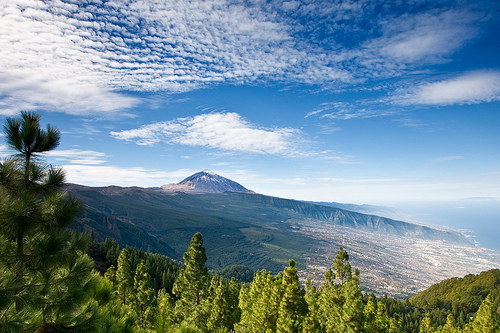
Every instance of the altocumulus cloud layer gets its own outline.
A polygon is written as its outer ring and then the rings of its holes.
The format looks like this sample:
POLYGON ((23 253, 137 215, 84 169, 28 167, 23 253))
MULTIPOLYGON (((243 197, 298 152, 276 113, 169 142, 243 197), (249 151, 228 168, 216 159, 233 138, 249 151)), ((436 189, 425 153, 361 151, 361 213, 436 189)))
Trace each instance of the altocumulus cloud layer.
MULTIPOLYGON (((400 77, 421 70, 424 66, 446 62, 452 54, 478 35, 482 23, 488 20, 488 3, 458 6, 452 1, 414 1, 410 4, 370 1, 258 1, 254 2, 217 0, 197 1, 168 0, 154 1, 57 1, 12 0, 0 2, 0 109, 3 114, 12 114, 21 109, 41 108, 78 114, 122 112, 139 104, 139 99, 123 94, 128 91, 156 91, 181 92, 219 83, 240 84, 267 82, 318 85, 327 89, 351 87, 386 78, 400 77)), ((435 102, 424 98, 422 90, 441 90, 441 85, 429 83, 419 90, 398 95, 399 101, 417 104, 456 104, 454 97, 435 102)), ((486 88, 457 103, 474 103, 498 98, 498 91, 491 98, 491 91, 486 88)), ((477 80, 491 80, 491 77, 476 75, 477 80)), ((498 75, 492 78, 498 86, 498 75)))

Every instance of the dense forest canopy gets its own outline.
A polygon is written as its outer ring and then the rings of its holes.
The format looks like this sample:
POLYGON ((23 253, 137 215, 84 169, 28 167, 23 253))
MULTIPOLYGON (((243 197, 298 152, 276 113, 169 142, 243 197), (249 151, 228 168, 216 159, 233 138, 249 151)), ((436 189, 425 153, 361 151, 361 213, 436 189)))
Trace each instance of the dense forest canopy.
POLYGON ((70 232, 67 228, 81 211, 81 203, 63 192, 64 170, 45 165, 42 159, 43 154, 58 147, 60 132, 52 127, 40 128, 40 115, 22 111, 20 118, 9 118, 4 127, 7 143, 16 154, 0 163, 0 332, 309 332, 500 332, 500 273, 497 269, 479 274, 446 280, 409 299, 402 300, 363 293, 360 284, 360 271, 351 267, 348 253, 341 247, 321 283, 315 286, 310 280, 301 286, 294 260, 281 272, 276 275, 263 269, 254 273, 244 267, 231 267, 219 272, 209 272, 205 265, 207 258, 201 233, 195 233, 181 263, 164 256, 129 247, 122 248, 116 241, 107 240, 99 244, 93 242, 88 234, 70 232))

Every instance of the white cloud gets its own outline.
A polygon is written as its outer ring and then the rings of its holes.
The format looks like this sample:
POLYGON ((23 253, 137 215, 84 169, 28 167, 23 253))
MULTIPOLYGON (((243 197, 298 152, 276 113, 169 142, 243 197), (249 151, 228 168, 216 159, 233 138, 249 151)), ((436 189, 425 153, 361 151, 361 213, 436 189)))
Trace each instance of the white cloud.
MULTIPOLYGON (((375 11, 376 3, 368 1, 352 2, 311 1, 306 4, 294 1, 240 2, 224 0, 190 1, 164 0, 90 2, 40 1, 13 0, 0 3, 2 26, 0 33, 0 90, 0 114, 13 114, 20 109, 45 109, 84 115, 123 112, 139 104, 142 100, 119 93, 123 91, 154 91, 181 92, 220 83, 239 84, 269 82, 314 84, 328 89, 360 84, 366 80, 399 76, 422 65, 444 61, 469 40, 477 36, 479 23, 484 18, 465 4, 456 9, 422 9, 418 3, 402 3, 399 11, 375 11)), ((350 113, 335 117, 351 117, 350 113)))
POLYGON ((459 160, 462 159, 462 156, 446 156, 437 158, 431 160, 431 162, 442 163, 455 160, 459 160))
POLYGON ((87 165, 69 164, 71 165, 64 165, 63 168, 66 174, 66 178, 67 182, 90 186, 108 186, 112 185, 123 186, 136 186, 147 187, 160 186, 169 183, 176 182, 192 174, 197 171, 185 169, 169 172, 143 168, 141 167, 132 167, 128 168, 115 166, 87 165))
POLYGON ((396 112, 395 110, 380 109, 376 102, 371 102, 371 105, 365 101, 360 101, 355 104, 344 102, 329 102, 320 104, 314 111, 308 113, 305 118, 315 115, 321 118, 340 120, 360 119, 369 118, 392 115, 396 112))
POLYGON ((7 158, 12 155, 12 150, 10 150, 8 146, 3 144, 0 144, 0 159, 4 159, 7 158))
POLYGON ((13 72, 0 74, 0 91, 5 97, 0 99, 0 114, 11 116, 17 114, 21 110, 25 110, 44 109, 52 111, 64 112, 75 115, 92 115, 106 113, 124 113, 124 111, 140 103, 139 99, 114 92, 104 87, 100 87, 92 83, 79 82, 73 78, 62 78, 58 79, 52 78, 46 73, 26 73, 22 74, 13 72))
MULTIPOLYGON (((500 71, 473 71, 454 78, 435 82, 419 84, 411 88, 397 89, 393 96, 372 100, 359 100, 353 103, 345 102, 331 102, 321 103, 312 111, 306 114, 305 118, 315 116, 321 119, 342 120, 361 119, 404 114, 405 110, 398 106, 423 105, 434 105, 441 106, 452 105, 475 104, 500 101, 500 71)), ((403 126, 414 127, 426 127, 422 122, 406 117, 395 120, 403 126)))
POLYGON ((275 12, 266 12, 264 7, 250 4, 244 5, 222 0, 211 0, 202 2, 150 1, 128 3, 110 2, 83 5, 75 3, 70 4, 56 0, 49 4, 41 1, 14 1, 0 4, 0 10, 3 14, 0 35, 0 71, 3 82, 17 81, 13 87, 0 86, 3 113, 8 113, 13 106, 24 101, 26 107, 46 107, 60 110, 76 108, 75 112, 92 110, 103 113, 132 106, 136 101, 113 92, 117 90, 164 91, 184 91, 223 81, 237 84, 258 80, 264 77, 280 80, 287 74, 293 80, 304 80, 313 82, 348 80, 349 74, 335 66, 323 54, 318 57, 307 50, 298 50, 290 34, 291 27, 275 18, 275 12))
POLYGON ((477 15, 474 15, 468 12, 464 12, 454 9, 439 12, 435 11, 426 12, 415 15, 405 14, 396 19, 392 19, 382 23, 384 27, 384 36, 371 42, 376 44, 376 47, 384 59, 392 59, 403 64, 417 62, 438 62, 456 50, 468 40, 472 38, 477 34, 477 30, 471 23, 478 19, 477 15))
POLYGON ((149 124, 135 129, 118 132, 111 132, 111 135, 118 139, 133 141, 140 145, 151 145, 163 142, 169 144, 175 144, 206 147, 232 152, 276 155, 285 156, 301 156, 307 153, 302 150, 306 140, 300 130, 289 128, 276 128, 270 129, 260 128, 250 123, 235 113, 211 113, 185 118, 180 118, 172 121, 149 124))
POLYGON ((106 162, 106 154, 101 152, 87 150, 73 149, 68 150, 55 150, 47 152, 45 155, 54 160, 58 162, 68 162, 74 164, 93 165, 97 165, 102 164, 106 162))
POLYGON ((406 105, 410 104, 433 105, 446 105, 475 104, 500 100, 500 72, 492 71, 478 71, 476 72, 471 72, 455 78, 421 85, 414 88, 410 93, 397 95, 394 98, 395 103, 406 105))

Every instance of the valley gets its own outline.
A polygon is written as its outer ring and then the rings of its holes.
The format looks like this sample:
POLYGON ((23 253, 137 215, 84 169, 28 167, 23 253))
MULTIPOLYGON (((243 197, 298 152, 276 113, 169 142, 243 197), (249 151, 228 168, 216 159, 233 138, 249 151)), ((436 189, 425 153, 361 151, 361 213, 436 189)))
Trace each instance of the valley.
POLYGON ((317 283, 322 281, 324 273, 330 266, 338 251, 338 245, 342 246, 348 251, 352 265, 360 269, 362 285, 365 291, 373 292, 379 295, 386 294, 400 298, 407 297, 427 288, 431 285, 445 279, 456 276, 463 276, 471 273, 475 274, 479 272, 500 266, 500 252, 470 245, 460 245, 445 241, 417 239, 412 237, 396 237, 355 230, 346 227, 329 225, 318 221, 305 220, 300 222, 300 228, 296 231, 316 239, 318 245, 312 253, 304 256, 306 268, 300 271, 300 277, 310 277, 317 283))

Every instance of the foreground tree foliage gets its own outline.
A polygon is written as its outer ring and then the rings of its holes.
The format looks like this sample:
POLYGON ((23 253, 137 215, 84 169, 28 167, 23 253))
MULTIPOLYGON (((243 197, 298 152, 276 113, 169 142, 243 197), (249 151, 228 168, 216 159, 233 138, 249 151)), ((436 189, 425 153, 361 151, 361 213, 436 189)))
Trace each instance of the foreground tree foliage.
POLYGON ((301 287, 295 261, 276 275, 264 270, 256 272, 250 282, 245 283, 223 277, 229 272, 248 280, 248 268, 233 267, 221 273, 210 273, 205 266, 207 258, 201 233, 196 233, 183 257, 183 265, 161 255, 148 253, 136 248, 120 248, 117 242, 108 240, 100 244, 92 244, 88 235, 72 233, 66 229, 80 211, 79 202, 63 193, 64 175, 62 170, 45 165, 39 157, 59 145, 59 131, 49 126, 46 130, 40 129, 40 115, 23 111, 19 119, 8 119, 4 129, 8 145, 18 154, 0 163, 0 332, 284 332, 297 333, 384 332, 487 333, 500 332, 500 271, 495 270, 444 281, 407 300, 402 301, 392 298, 363 294, 360 285, 360 271, 352 269, 347 252, 341 247, 321 283, 315 285, 310 279, 301 287))
MULTIPOLYGON (((402 301, 392 298, 363 294, 360 287, 360 272, 356 269, 352 271, 347 252, 341 247, 322 283, 315 286, 310 279, 301 287, 294 260, 290 260, 288 267, 276 275, 264 270, 255 272, 252 282, 245 284, 208 273, 205 266, 206 255, 201 234, 196 233, 191 241, 191 245, 184 255, 184 268, 175 276, 173 286, 170 290, 148 287, 144 290, 155 290, 154 299, 143 303, 156 304, 138 311, 132 304, 139 301, 140 295, 137 288, 129 287, 131 297, 124 296, 117 292, 120 284, 116 278, 118 271, 125 271, 121 265, 129 266, 131 276, 142 276, 143 285, 149 285, 145 279, 144 271, 154 271, 159 262, 169 262, 165 257, 160 261, 154 261, 147 258, 158 256, 128 248, 120 251, 113 242, 107 241, 100 246, 109 250, 101 256, 105 258, 116 252, 118 267, 111 266, 105 274, 106 280, 113 284, 115 303, 120 311, 108 314, 115 320, 127 318, 132 324, 131 330, 139 332, 329 332, 365 332, 369 333, 390 332, 434 332, 439 333, 478 332, 499 332, 499 314, 500 292, 496 289, 485 296, 477 313, 472 314, 473 319, 461 326, 451 310, 446 315, 446 321, 442 324, 432 318, 439 318, 432 309, 426 310, 416 307, 408 300, 402 301), (122 299, 130 299, 130 305, 124 304, 122 299), (128 260, 121 260, 127 257, 133 258, 128 260)), ((480 274, 490 276, 488 281, 497 276, 496 270, 480 274)), ((153 273, 149 275, 150 281, 159 274, 153 273)))
POLYGON ((107 297, 106 285, 100 284, 101 277, 93 270, 93 262, 86 253, 89 239, 85 236, 70 232, 66 230, 80 210, 80 204, 74 199, 66 196, 62 189, 64 182, 64 171, 45 165, 40 159, 40 155, 58 147, 60 135, 59 131, 49 126, 44 131, 40 126, 40 115, 23 111, 19 119, 8 118, 4 129, 8 146, 18 153, 0 164, 0 299, 0 323, 2 331, 28 331, 49 332, 65 330, 84 331, 92 329, 99 312, 99 306, 104 304, 107 297))

